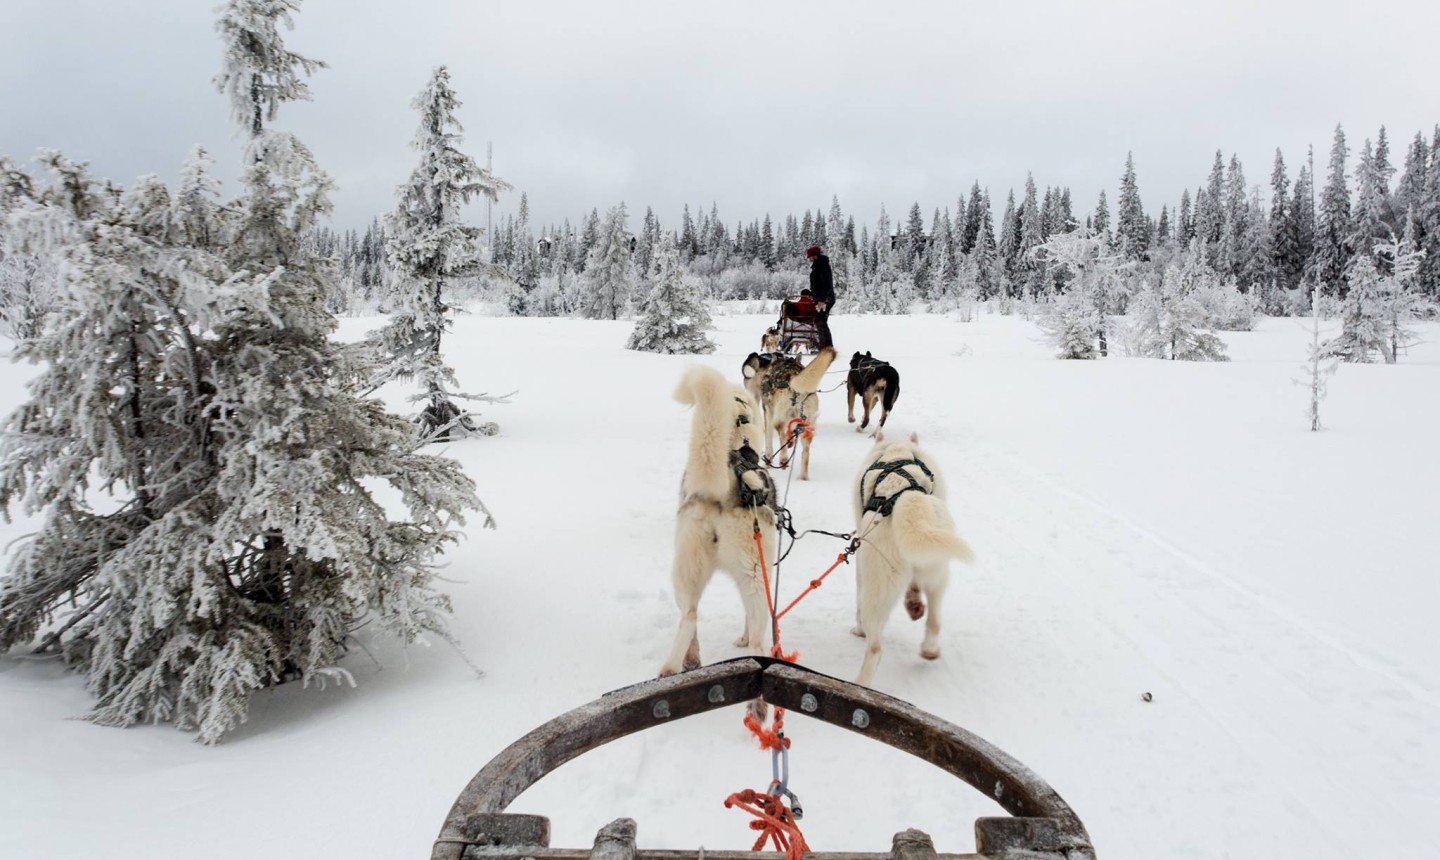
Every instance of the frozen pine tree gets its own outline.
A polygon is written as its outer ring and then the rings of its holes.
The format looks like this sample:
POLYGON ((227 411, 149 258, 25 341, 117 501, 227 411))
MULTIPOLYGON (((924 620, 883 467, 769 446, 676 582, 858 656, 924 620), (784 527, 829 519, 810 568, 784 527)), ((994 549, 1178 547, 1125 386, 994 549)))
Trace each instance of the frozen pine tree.
POLYGON ((1039 324, 1052 346, 1057 348, 1057 357, 1063 359, 1093 359, 1097 357, 1097 336, 1102 324, 1101 317, 1092 299, 1078 291, 1068 291, 1055 298, 1048 306, 1039 324))
POLYGON ((443 333, 450 327, 453 310, 445 296, 459 277, 481 268, 477 240, 481 230, 463 223, 461 208, 478 195, 496 199, 499 191, 510 188, 459 150, 461 127, 454 114, 461 103, 450 86, 448 68, 440 65, 411 105, 421 116, 412 147, 420 153, 420 161, 405 184, 398 188, 399 206, 386 220, 386 249, 391 271, 389 302, 391 321, 377 335, 385 366, 381 378, 415 379, 422 389, 415 399, 426 404, 419 418, 421 438, 445 439, 489 429, 494 425, 477 425, 456 404, 455 399, 494 400, 486 397, 457 393, 455 372, 446 364, 441 349, 443 333))
POLYGON ((508 300, 508 309, 514 315, 528 315, 534 313, 530 308, 530 297, 538 285, 540 265, 535 238, 530 224, 528 195, 522 192, 513 233, 513 245, 509 253, 509 274, 513 284, 508 300))
POLYGON ((0 504, 45 517, 41 530, 20 546, 0 589, 0 650, 41 637, 38 650, 60 653, 99 699, 92 718, 110 726, 166 719, 212 743, 245 718, 252 692, 286 680, 321 681, 346 674, 336 665, 367 618, 408 641, 431 631, 443 636, 447 599, 434 588, 433 557, 454 539, 464 510, 478 506, 471 484, 452 460, 415 455, 409 422, 354 394, 366 367, 331 342, 335 322, 322 308, 336 275, 300 238, 327 209, 328 181, 297 139, 265 128, 279 104, 305 93, 297 74, 319 66, 287 52, 277 33, 297 2, 233 0, 221 11, 227 66, 217 82, 236 99, 231 105, 247 136, 243 196, 223 206, 211 199, 202 169, 173 194, 157 180, 143 177, 129 192, 99 182, 57 154, 46 159, 53 182, 8 181, 0 197, 10 243, 63 260, 66 277, 56 323, 22 349, 42 367, 27 402, 7 421, 0 504), (373 494, 381 482, 393 486, 409 519, 393 522, 373 494), (219 231, 210 242, 177 226, 176 207, 195 223, 210 223, 219 231))
POLYGON ((1063 358, 1090 358, 1108 355, 1107 333, 1110 329, 1109 318, 1119 313, 1126 292, 1122 274, 1132 266, 1110 249, 1110 244, 1104 235, 1082 228, 1071 232, 1055 234, 1045 243, 1034 248, 1029 255, 1033 264, 1048 270, 1064 285, 1065 294, 1062 299, 1051 304, 1047 319, 1042 324, 1063 358), (1090 350, 1079 349, 1074 344, 1087 331, 1094 342, 1090 350))
POLYGON ((1165 310, 1162 292, 1154 283, 1147 279, 1142 282, 1129 304, 1126 324, 1122 330, 1126 352, 1134 357, 1165 358, 1167 352, 1164 338, 1165 310))
MULTIPOLYGON (((381 628, 408 642, 431 632, 448 637, 442 615, 450 605, 434 584, 434 558, 455 538, 465 510, 480 507, 471 482, 451 459, 416 454, 409 422, 356 393, 370 367, 333 343, 335 320, 323 311, 323 299, 336 277, 326 262, 305 256, 300 239, 328 209, 329 180, 294 136, 262 128, 250 141, 251 162, 226 247, 228 269, 264 279, 265 303, 257 312, 233 314, 214 327, 213 398, 208 442, 217 465, 207 570, 225 571, 210 599, 191 604, 199 624, 216 616, 243 624, 246 635, 237 640, 213 639, 227 658, 211 665, 231 685, 199 700, 220 713, 200 723, 202 739, 213 740, 242 717, 250 689, 295 677, 308 681, 331 671, 350 645, 350 633, 372 615, 381 628), (392 520, 372 489, 382 481, 397 491, 406 519, 392 520), (254 686, 233 683, 239 669, 254 686)), ((220 30, 227 44, 226 75, 250 78, 252 100, 300 90, 289 78, 316 65, 290 54, 279 40, 274 21, 299 3, 283 0, 229 0, 220 30), (274 57, 293 57, 287 64, 271 68, 274 57)), ((142 696, 116 717, 127 721, 155 714, 153 702, 142 696)), ((178 695, 209 693, 203 675, 186 679, 178 695)))
MULTIPOLYGON (((1200 299, 1199 293, 1204 287, 1197 285, 1194 278, 1181 269, 1172 266, 1166 270, 1160 289, 1161 312, 1158 339, 1166 354, 1162 356, 1171 360, 1200 361, 1227 361, 1226 345, 1212 330, 1211 316, 1200 299)), ((1204 266, 1203 256, 1197 243, 1192 243, 1190 254, 1193 265, 1204 266)))
POLYGON ((1345 162, 1348 152, 1343 129, 1337 124, 1331 152, 1327 184, 1321 196, 1314 229, 1314 247, 1310 262, 1312 279, 1322 286, 1330 286, 1337 295, 1341 292, 1342 278, 1346 272, 1354 249, 1349 243, 1352 231, 1350 196, 1345 177, 1345 162))
POLYGON ((212 247, 222 231, 222 214, 214 202, 219 196, 220 184, 211 173, 214 163, 204 148, 197 145, 192 150, 191 155, 182 168, 180 182, 176 189, 172 210, 173 225, 181 232, 180 241, 202 247, 212 247))
POLYGON ((1127 259, 1138 260, 1144 257, 1149 247, 1149 233, 1145 221, 1145 215, 1139 194, 1133 157, 1133 153, 1127 153, 1125 170, 1121 180, 1121 185, 1117 216, 1116 243, 1121 254, 1127 259))
POLYGON ((1417 274, 1425 256, 1425 252, 1415 250, 1407 243, 1392 238, 1389 242, 1375 242, 1375 254, 1388 273, 1380 277, 1377 289, 1381 320, 1382 337, 1379 348, 1386 363, 1394 364, 1403 348, 1418 340, 1418 334, 1410 324, 1435 312, 1436 308, 1417 288, 1417 274))
POLYGON ((1342 332, 1324 344, 1325 356, 1339 358, 1345 362, 1368 363, 1375 361, 1376 353, 1385 356, 1388 363, 1394 361, 1387 353, 1390 343, 1385 316, 1386 303, 1382 294, 1381 278, 1373 258, 1367 254, 1357 254, 1346 273, 1348 288, 1342 304, 1342 332))
POLYGON ((586 318, 617 320, 625 310, 634 287, 635 276, 630 247, 630 239, 626 229, 626 206, 622 203, 608 211, 604 224, 598 230, 596 240, 586 259, 583 305, 586 318))
POLYGON ((627 344, 628 349, 669 354, 707 354, 715 351, 715 344, 704 334, 712 325, 698 283, 687 277, 681 265, 672 234, 666 234, 656 254, 657 272, 654 281, 655 285, 640 307, 640 316, 627 344))

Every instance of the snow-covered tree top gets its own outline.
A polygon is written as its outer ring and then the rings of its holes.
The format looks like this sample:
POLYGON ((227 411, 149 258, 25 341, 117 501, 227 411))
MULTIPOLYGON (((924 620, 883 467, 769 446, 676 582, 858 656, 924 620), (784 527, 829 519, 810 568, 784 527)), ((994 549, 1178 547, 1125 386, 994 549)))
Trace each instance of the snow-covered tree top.
POLYGON ((309 59, 286 48, 277 25, 283 22, 287 29, 294 29, 291 13, 299 10, 302 0, 230 0, 221 10, 216 26, 225 44, 221 72, 213 80, 218 89, 228 97, 234 121, 253 137, 262 134, 264 120, 273 120, 282 102, 311 99, 309 89, 303 78, 326 66, 322 61, 309 59))

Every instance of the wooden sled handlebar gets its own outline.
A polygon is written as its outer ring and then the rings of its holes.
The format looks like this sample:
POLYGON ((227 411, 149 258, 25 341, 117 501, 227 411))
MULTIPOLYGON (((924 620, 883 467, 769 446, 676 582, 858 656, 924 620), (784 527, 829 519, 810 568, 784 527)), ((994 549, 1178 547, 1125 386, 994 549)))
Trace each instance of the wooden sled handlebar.
MULTIPOLYGON (((623 818, 601 831, 593 851, 549 849, 549 820, 541 816, 504 814, 509 804, 539 779, 581 754, 645 728, 756 699, 856 732, 925 760, 958 777, 999 804, 1011 817, 981 817, 975 823, 977 856, 984 859, 1015 856, 1093 860, 1095 854, 1086 829, 1074 811, 1046 782, 1012 757, 976 735, 895 698, 791 664, 768 658, 746 657, 622 688, 551 720, 510 745, 476 773, 455 801, 433 846, 432 860, 461 860, 466 857, 566 860, 589 856, 620 860, 679 860, 695 852, 635 851, 633 822, 623 818), (619 836, 605 834, 618 826, 619 836)), ((907 831, 898 835, 891 855, 843 854, 847 858, 898 858, 920 860, 937 856, 924 833, 907 831)), ((843 856, 815 853, 816 859, 843 856)), ((706 852, 707 857, 719 858, 723 852, 706 852)))

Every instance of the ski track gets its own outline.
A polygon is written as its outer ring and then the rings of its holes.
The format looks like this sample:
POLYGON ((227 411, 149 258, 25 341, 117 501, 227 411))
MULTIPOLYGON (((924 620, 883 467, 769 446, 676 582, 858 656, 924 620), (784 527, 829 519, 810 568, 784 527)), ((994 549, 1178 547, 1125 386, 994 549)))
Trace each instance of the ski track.
POLYGON ((1060 493, 1091 508, 1099 515, 1108 517, 1178 560, 1232 590, 1239 596, 1274 616, 1279 621, 1310 637, 1317 643, 1337 652, 1364 670, 1380 676, 1385 681, 1432 708, 1440 709, 1440 695, 1405 677, 1380 661, 1348 645, 1276 602, 1246 587, 1231 575, 1201 560, 1094 497, 1063 485, 1031 466, 1014 462, 1011 467, 1053 492, 1060 493))

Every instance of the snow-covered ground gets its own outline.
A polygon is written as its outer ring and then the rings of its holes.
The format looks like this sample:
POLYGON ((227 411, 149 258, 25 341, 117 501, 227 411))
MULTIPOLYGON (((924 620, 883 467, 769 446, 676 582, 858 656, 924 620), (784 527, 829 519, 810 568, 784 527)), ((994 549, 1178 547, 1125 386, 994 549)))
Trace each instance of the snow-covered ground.
MULTIPOLYGON (((1255 333, 1228 333, 1232 363, 1192 364, 1121 358, 1095 362, 1057 362, 1025 320, 987 315, 966 325, 940 316, 835 318, 841 354, 867 349, 898 366, 904 384, 891 428, 917 431, 951 479, 953 512, 979 563, 955 568, 939 662, 921 661, 917 625, 893 621, 876 686, 984 736, 1043 776, 1080 813, 1103 859, 1431 857, 1429 823, 1440 805, 1439 510, 1440 325, 1397 366, 1342 366, 1321 409, 1327 431, 1308 433, 1299 374, 1308 335, 1294 320, 1265 320, 1255 333)), ((50 661, 0 659, 0 858, 424 858, 457 791, 495 752, 549 717, 656 672, 677 621, 668 583, 671 520, 690 418, 669 396, 684 364, 698 359, 735 376, 769 317, 717 317, 719 353, 695 359, 626 352, 630 323, 470 317, 459 320, 447 350, 466 391, 517 392, 511 404, 485 409, 503 435, 453 444, 500 523, 493 533, 475 527, 450 561, 455 629, 485 676, 479 680, 445 643, 405 650, 379 640, 347 659, 358 688, 281 688, 255 696, 249 723, 213 749, 165 726, 114 731, 77 720, 90 706, 81 680, 50 661)), ((597 828, 621 814, 638 819, 641 847, 748 848, 747 816, 721 807, 728 792, 767 783, 770 764, 741 726, 738 706, 636 735, 567 764, 511 806, 552 817, 555 846, 588 847, 597 828)), ((940 851, 973 851, 973 818, 1000 812, 985 797, 921 761, 795 715, 792 784, 804 800, 806 835, 815 850, 888 850, 891 834, 910 825, 931 831, 940 851)), ((870 443, 844 422, 844 389, 825 395, 809 482, 788 487, 799 526, 847 530, 852 479, 870 443)), ((863 641, 849 636, 854 584, 844 567, 785 620, 785 640, 811 668, 848 678, 858 670, 863 641)), ((720 577, 701 605, 701 641, 707 661, 732 657, 742 612, 730 586, 720 577)), ((833 560, 839 542, 817 535, 804 540, 782 569, 789 595, 833 560)), ((0 383, 0 405, 8 411, 23 394, 16 370, 0 383)), ((375 322, 347 321, 350 336, 375 322)))

